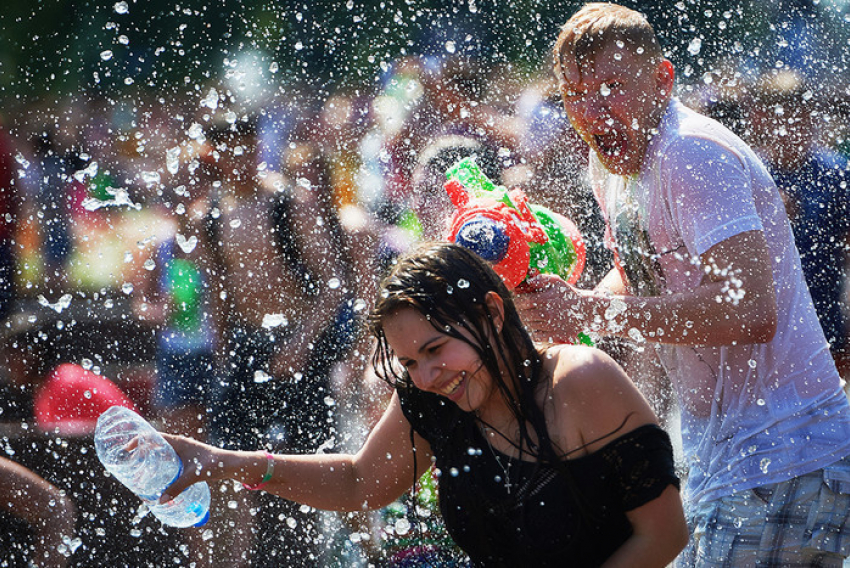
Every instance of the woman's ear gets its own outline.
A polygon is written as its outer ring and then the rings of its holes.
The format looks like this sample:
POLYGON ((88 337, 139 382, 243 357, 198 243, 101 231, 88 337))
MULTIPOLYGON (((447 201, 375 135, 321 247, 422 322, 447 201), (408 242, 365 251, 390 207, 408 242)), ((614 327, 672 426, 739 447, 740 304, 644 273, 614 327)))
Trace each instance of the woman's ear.
POLYGON ((500 295, 494 291, 489 291, 485 297, 485 302, 490 313, 493 319, 494 326, 496 327, 497 331, 501 333, 504 323, 504 302, 500 295))

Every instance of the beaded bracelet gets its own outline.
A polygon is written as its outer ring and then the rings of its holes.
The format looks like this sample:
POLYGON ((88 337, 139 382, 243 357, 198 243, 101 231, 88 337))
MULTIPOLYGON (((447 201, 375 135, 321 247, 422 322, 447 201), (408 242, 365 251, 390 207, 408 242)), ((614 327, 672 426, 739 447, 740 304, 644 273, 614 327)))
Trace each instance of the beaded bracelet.
POLYGON ((266 486, 267 484, 272 478, 274 471, 274 457, 266 450, 265 455, 267 462, 267 469, 261 481, 255 485, 249 485, 245 483, 242 484, 245 489, 253 491, 259 490, 266 486))

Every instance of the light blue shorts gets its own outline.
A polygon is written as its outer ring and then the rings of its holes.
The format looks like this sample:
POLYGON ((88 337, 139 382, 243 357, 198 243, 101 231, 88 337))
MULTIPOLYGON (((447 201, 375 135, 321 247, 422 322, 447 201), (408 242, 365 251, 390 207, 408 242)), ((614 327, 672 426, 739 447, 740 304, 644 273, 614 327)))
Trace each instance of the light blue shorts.
POLYGON ((676 568, 819 567, 842 567, 844 558, 850 555, 850 455, 820 470, 786 481, 750 489, 698 505, 687 514, 691 537, 689 545, 676 561, 676 568))

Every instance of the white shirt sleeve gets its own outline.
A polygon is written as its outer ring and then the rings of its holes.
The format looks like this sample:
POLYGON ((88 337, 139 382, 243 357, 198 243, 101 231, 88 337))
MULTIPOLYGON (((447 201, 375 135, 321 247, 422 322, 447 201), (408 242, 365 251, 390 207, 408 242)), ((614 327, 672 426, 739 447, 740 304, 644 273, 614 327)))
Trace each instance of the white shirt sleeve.
POLYGON ((752 191, 751 176, 745 161, 739 158, 735 151, 711 140, 694 136, 680 138, 666 148, 661 160, 661 182, 666 191, 672 219, 688 248, 696 255, 702 255, 713 246, 735 235, 752 230, 764 230, 757 212, 752 191))

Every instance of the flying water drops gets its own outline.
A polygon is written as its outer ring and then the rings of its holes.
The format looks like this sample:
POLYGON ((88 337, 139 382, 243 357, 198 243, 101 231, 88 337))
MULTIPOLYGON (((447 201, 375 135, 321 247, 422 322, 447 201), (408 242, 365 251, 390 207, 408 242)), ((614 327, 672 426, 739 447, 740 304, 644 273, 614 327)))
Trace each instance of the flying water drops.
POLYGON ((696 37, 690 41, 687 49, 689 54, 693 56, 697 56, 700 52, 702 47, 702 38, 696 37))
POLYGON ((176 242, 180 248, 184 253, 188 254, 195 250, 198 243, 198 239, 194 234, 188 238, 178 233, 175 237, 176 242))
POLYGON ((287 326, 289 322, 285 315, 281 314, 265 314, 261 326, 265 329, 270 329, 282 326, 287 326))
POLYGON ((47 307, 58 313, 60 313, 69 307, 73 298, 71 294, 65 294, 59 298, 57 302, 51 304, 45 296, 40 294, 37 299, 40 305, 47 307))

